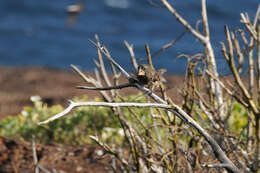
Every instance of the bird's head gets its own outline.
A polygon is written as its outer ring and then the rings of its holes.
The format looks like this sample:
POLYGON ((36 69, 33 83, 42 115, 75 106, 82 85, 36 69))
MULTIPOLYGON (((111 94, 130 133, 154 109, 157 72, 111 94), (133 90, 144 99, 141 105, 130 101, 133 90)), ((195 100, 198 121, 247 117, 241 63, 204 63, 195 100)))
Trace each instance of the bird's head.
POLYGON ((137 75, 140 76, 145 76, 146 74, 145 69, 146 69, 145 65, 140 65, 139 64, 138 69, 137 75))

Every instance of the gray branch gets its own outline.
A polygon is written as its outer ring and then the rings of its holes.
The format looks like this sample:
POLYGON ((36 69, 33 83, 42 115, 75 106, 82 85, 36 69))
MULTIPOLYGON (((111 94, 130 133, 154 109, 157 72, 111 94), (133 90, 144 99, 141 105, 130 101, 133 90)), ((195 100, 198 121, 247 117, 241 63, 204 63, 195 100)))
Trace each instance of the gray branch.
POLYGON ((96 87, 82 86, 76 86, 77 89, 81 89, 96 90, 109 90, 116 89, 120 89, 128 87, 134 87, 135 85, 130 83, 127 83, 123 84, 114 86, 104 87, 96 87))
POLYGON ((96 106, 113 107, 151 107, 162 108, 166 109, 170 108, 170 106, 166 104, 150 103, 124 103, 119 103, 113 102, 115 103, 103 102, 76 102, 70 101, 70 104, 66 109, 50 118, 42 122, 38 123, 39 125, 41 124, 45 124, 57 119, 69 113, 73 108, 81 106, 96 106))

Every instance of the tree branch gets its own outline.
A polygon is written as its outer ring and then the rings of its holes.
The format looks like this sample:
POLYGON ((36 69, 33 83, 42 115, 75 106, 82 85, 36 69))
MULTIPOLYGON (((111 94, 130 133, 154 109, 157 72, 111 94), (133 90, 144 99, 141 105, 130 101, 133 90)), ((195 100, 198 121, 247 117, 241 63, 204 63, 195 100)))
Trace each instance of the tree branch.
POLYGON ((136 71, 137 71, 138 67, 138 63, 137 63, 133 49, 133 45, 131 43, 131 45, 126 41, 124 41, 125 46, 128 48, 129 52, 131 57, 132 63, 136 71))
MULTIPOLYGON (((71 64, 72 69, 78 74, 79 74, 82 79, 86 82, 90 83, 97 87, 101 87, 103 86, 99 83, 101 82, 99 82, 94 79, 90 77, 88 77, 81 72, 76 66, 72 65, 71 64)), ((106 91, 101 91, 102 96, 103 94, 104 99, 110 102, 111 102, 111 98, 110 97, 107 93, 106 91)))
POLYGON ((173 40, 169 43, 168 43, 161 47, 161 48, 151 55, 152 58, 154 58, 160 54, 160 53, 165 51, 167 49, 171 47, 177 43, 187 32, 186 30, 184 31, 174 40, 173 40))
POLYGON ((174 15, 177 20, 185 26, 183 27, 186 27, 188 31, 191 31, 189 32, 201 41, 201 42, 206 43, 206 38, 192 27, 184 18, 183 19, 181 15, 179 15, 179 14, 168 2, 167 0, 161 0, 161 1, 166 8, 173 14, 171 15, 174 15))
POLYGON ((129 72, 127 72, 115 61, 114 60, 110 55, 110 54, 107 53, 102 46, 97 45, 96 43, 89 39, 89 41, 99 49, 109 60, 110 61, 118 68, 127 79, 131 79, 132 77, 127 73, 129 72))
POLYGON ((114 86, 104 87, 96 87, 82 86, 76 86, 77 89, 81 89, 96 90, 109 90, 116 89, 120 89, 128 87, 135 87, 135 85, 131 83, 127 83, 123 84, 114 86))
POLYGON ((126 103, 119 103, 115 102, 111 103, 107 102, 74 102, 70 100, 70 105, 65 109, 61 112, 42 122, 38 123, 39 125, 48 123, 61 117, 69 113, 73 108, 81 106, 96 106, 113 107, 147 107, 151 107, 162 108, 166 109, 170 108, 170 106, 166 104, 150 103, 126 103))

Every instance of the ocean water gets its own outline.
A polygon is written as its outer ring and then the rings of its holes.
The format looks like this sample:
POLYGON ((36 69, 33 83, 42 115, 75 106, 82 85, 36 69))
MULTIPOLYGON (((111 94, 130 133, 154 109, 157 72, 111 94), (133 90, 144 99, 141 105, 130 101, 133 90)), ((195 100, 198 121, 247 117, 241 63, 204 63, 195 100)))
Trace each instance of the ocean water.
MULTIPOLYGON (((0 0, 0 65, 18 66, 35 65, 41 65, 68 69, 70 64, 74 64, 85 70, 94 70, 94 64, 93 59, 97 57, 95 47, 87 40, 90 39, 94 40, 94 35, 98 34, 102 43, 108 47, 112 56, 124 67, 129 71, 133 70, 129 53, 123 42, 125 40, 134 45, 135 56, 141 59, 146 58, 145 47, 145 43, 149 44, 152 54, 164 45, 175 39, 184 31, 184 27, 164 8, 157 8, 153 6, 146 0, 88 0, 82 1, 84 4, 84 9, 79 15, 75 24, 71 27, 68 26, 68 16, 66 12, 67 6, 79 2, 70 0, 64 1, 60 1, 46 0, 42 1, 28 0, 0 0)), ((221 73, 227 73, 228 71, 225 61, 220 51, 220 46, 219 42, 224 40, 224 25, 228 25, 231 30, 243 27, 240 22, 240 12, 247 12, 252 21, 259 4, 259 0, 224 0, 212 1, 208 0, 207 4, 208 10, 208 16, 213 46, 217 60, 218 68, 221 73)), ((180 74, 185 71, 186 63, 186 58, 177 58, 180 54, 184 54, 193 55, 193 54, 203 52, 203 47, 200 42, 188 33, 186 33, 181 40, 173 46, 152 60, 157 68, 166 68, 169 73, 176 73, 180 74)), ((190 0, 170 0, 179 13, 195 27, 198 20, 200 20, 200 1, 190 0)), ((153 2, 159 2, 159 0, 153 0, 153 2)))

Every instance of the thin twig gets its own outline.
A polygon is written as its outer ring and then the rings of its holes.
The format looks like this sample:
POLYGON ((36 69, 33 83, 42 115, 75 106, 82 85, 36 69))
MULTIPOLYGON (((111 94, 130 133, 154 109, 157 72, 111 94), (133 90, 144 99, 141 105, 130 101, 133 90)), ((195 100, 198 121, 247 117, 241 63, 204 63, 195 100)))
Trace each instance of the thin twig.
MULTIPOLYGON (((99 51, 101 50, 97 48, 97 51, 99 63, 100 71, 103 78, 106 83, 107 86, 111 86, 111 83, 108 76, 104 63, 101 52, 99 51)), ((98 46, 101 46, 98 35, 96 34, 95 33, 95 38, 98 46)), ((116 93, 112 90, 110 91, 112 95, 113 97, 115 94, 116 93)), ((108 54, 109 54, 108 50, 104 47, 104 48, 108 54)))
POLYGON ((113 64, 121 71, 124 76, 128 79, 132 78, 119 64, 115 61, 114 60, 107 52, 106 53, 103 47, 96 44, 96 43, 89 39, 89 41, 99 49, 100 49, 100 50, 113 64))
POLYGON ((146 44, 145 47, 146 52, 147 56, 147 61, 149 65, 152 70, 156 70, 155 69, 152 63, 152 59, 150 49, 148 44, 146 44))
POLYGON ((126 41, 124 41, 124 43, 128 49, 131 57, 132 63, 136 71, 137 71, 138 67, 138 63, 137 63, 133 49, 133 45, 131 43, 131 45, 126 41))
MULTIPOLYGON (((233 56, 232 57, 230 53, 227 53, 226 48, 223 42, 221 42, 222 50, 222 52, 228 63, 234 77, 236 82, 238 85, 243 94, 243 96, 248 100, 245 102, 249 103, 250 106, 256 115, 257 114, 259 113, 259 110, 257 109, 252 97, 248 91, 247 90, 239 75, 237 68, 236 68, 233 56)), ((227 26, 225 26, 225 30, 226 36, 227 39, 231 39, 229 30, 227 26)), ((232 44, 231 41, 228 41, 229 44, 232 44)))
POLYGON ((154 0, 148 0, 149 3, 153 6, 159 8, 164 8, 164 6, 162 6, 154 2, 152 1, 154 0))
POLYGON ((247 29, 251 35, 256 41, 257 39, 257 34, 253 26, 250 21, 249 17, 247 13, 242 13, 240 14, 241 16, 241 23, 244 23, 247 29))
POLYGON ((154 58, 160 54, 160 53, 165 51, 169 48, 176 44, 187 32, 186 30, 182 32, 176 39, 171 41, 171 42, 166 44, 160 48, 160 49, 153 53, 151 57, 154 58))
POLYGON ((108 152, 118 158, 120 162, 124 164, 126 168, 129 166, 129 163, 124 159, 119 156, 116 151, 112 150, 111 147, 110 147, 106 144, 102 142, 98 139, 98 137, 90 135, 89 137, 93 140, 99 145, 103 148, 108 152))
POLYGON ((32 150, 33 154, 34 166, 35 173, 39 173, 38 160, 36 150, 35 140, 35 136, 33 134, 32 139, 32 150))
POLYGON ((128 87, 135 87, 135 85, 130 83, 125 83, 127 84, 115 85, 117 86, 103 87, 99 87, 101 88, 97 87, 82 86, 76 86, 77 89, 81 89, 96 90, 109 90, 116 89, 120 89, 128 87))
MULTIPOLYGON (((97 87, 102 87, 102 85, 94 79, 90 77, 88 77, 81 72, 75 65, 71 65, 72 69, 78 74, 79 74, 82 79, 87 82, 92 84, 97 87)), ((105 100, 108 100, 106 101, 111 102, 111 98, 110 97, 105 91, 101 91, 101 93, 105 100)))
POLYGON ((40 165, 39 164, 39 169, 45 173, 52 173, 44 167, 40 165))

